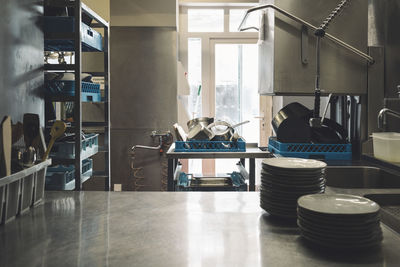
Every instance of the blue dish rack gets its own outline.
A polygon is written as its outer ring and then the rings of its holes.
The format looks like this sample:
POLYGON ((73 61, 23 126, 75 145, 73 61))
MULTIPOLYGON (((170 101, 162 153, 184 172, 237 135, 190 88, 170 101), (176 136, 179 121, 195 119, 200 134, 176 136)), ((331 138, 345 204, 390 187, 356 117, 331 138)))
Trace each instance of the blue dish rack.
MULTIPOLYGON (((55 165, 48 168, 45 180, 45 190, 75 190, 75 169, 74 165, 55 165)), ((81 177, 82 183, 88 179, 92 176, 93 172, 93 159, 86 159, 82 161, 82 173, 81 177)))
POLYGON ((331 160, 352 160, 352 144, 322 144, 300 143, 282 143, 277 141, 275 137, 270 137, 269 140, 268 149, 271 153, 278 154, 285 157, 293 157, 314 159, 331 160))
MULTIPOLYGON (((75 159, 75 141, 66 141, 64 142, 55 142, 55 143, 50 154, 50 158, 61 159, 75 159)), ((98 152, 98 134, 86 134, 85 139, 81 141, 82 145, 81 158, 85 159, 92 156, 98 152)))
POLYGON ((204 140, 178 141, 175 142, 175 152, 246 152, 246 143, 241 138, 237 142, 231 141, 208 141, 204 140))
MULTIPOLYGON (((45 40, 44 45, 45 51, 74 51, 74 40, 67 40, 47 39, 45 34, 58 33, 73 33, 75 29, 74 17, 50 16, 44 16, 44 26, 45 40)), ((82 51, 86 52, 90 52, 103 51, 103 46, 102 37, 100 33, 94 30, 86 24, 81 23, 81 31, 82 51)))
MULTIPOLYGON (((45 82, 45 93, 47 97, 56 96, 75 96, 75 81, 50 80, 45 82)), ((84 82, 82 82, 82 102, 102 102, 100 88, 100 84, 84 82)))

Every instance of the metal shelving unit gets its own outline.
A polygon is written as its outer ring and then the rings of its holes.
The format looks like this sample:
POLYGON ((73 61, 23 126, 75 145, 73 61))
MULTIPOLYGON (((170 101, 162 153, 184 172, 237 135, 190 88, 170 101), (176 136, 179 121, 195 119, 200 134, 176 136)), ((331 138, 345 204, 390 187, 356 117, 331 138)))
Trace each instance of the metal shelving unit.
POLYGON ((75 136, 75 159, 67 159, 63 160, 57 159, 53 160, 54 164, 75 164, 75 170, 81 170, 75 172, 75 190, 82 190, 82 163, 84 159, 81 154, 77 152, 82 150, 81 144, 82 136, 82 129, 85 127, 100 127, 104 129, 104 145, 100 148, 98 153, 105 153, 104 171, 100 172, 94 172, 95 176, 105 179, 105 191, 110 191, 110 117, 109 113, 110 109, 109 76, 110 78, 109 61, 109 23, 102 18, 87 6, 79 0, 54 0, 50 1, 45 1, 45 4, 57 7, 74 7, 74 27, 75 31, 72 33, 53 33, 45 34, 45 39, 50 40, 73 40, 74 46, 74 64, 45 64, 45 71, 61 72, 70 71, 75 73, 75 96, 58 96, 46 98, 47 102, 74 102, 73 129, 75 136), (83 14, 90 17, 95 22, 90 26, 95 29, 103 29, 104 33, 103 36, 104 72, 87 72, 96 77, 104 77, 104 99, 101 100, 104 104, 104 122, 82 122, 82 90, 81 85, 82 63, 82 41, 81 26, 83 14))

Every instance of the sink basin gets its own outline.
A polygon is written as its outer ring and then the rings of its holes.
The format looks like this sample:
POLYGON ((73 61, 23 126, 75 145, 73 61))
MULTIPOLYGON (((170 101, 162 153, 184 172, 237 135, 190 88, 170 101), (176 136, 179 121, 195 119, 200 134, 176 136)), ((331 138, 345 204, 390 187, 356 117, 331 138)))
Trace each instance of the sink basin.
POLYGON ((400 194, 369 194, 364 196, 374 201, 380 205, 381 209, 380 213, 382 222, 390 227, 397 232, 400 233, 400 194))
MULTIPOLYGON (((364 197, 368 198, 376 202, 382 206, 382 207, 391 206, 399 206, 400 208, 400 194, 368 194, 364 196, 364 197)), ((398 215, 400 216, 400 212, 398 215)))
POLYGON ((366 166, 329 166, 326 170, 326 185, 328 186, 340 188, 394 188, 400 188, 400 175, 393 173, 388 172, 382 169, 376 167, 366 166))

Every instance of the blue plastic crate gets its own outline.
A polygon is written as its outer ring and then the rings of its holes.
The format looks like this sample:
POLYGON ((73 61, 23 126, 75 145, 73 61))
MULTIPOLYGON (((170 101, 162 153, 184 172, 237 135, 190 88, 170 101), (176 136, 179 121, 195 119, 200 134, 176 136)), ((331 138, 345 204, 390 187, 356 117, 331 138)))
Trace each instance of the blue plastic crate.
MULTIPOLYGON (((45 186, 45 190, 73 190, 75 187, 75 169, 74 165, 57 165, 49 167, 46 175, 45 186)), ((82 181, 86 180, 92 176, 93 170, 93 159, 86 159, 82 161, 82 174, 81 179, 82 181)))
MULTIPOLYGON (((74 159, 75 157, 75 142, 73 141, 68 141, 64 142, 55 142, 55 143, 50 154, 51 159, 52 158, 63 159, 74 159)), ((86 134, 85 139, 81 141, 82 145, 81 158, 87 158, 97 153, 98 151, 98 134, 86 134)))
MULTIPOLYGON (((70 81, 52 80, 45 82, 45 92, 46 96, 75 96, 75 81, 70 81)), ((101 102, 100 84, 84 82, 82 82, 82 102, 101 102)))
MULTIPOLYGON (((75 31, 74 17, 50 16, 44 16, 44 26, 45 40, 44 45, 45 51, 74 51, 75 49, 73 40, 68 40, 46 39, 46 33, 71 33, 75 31)), ((81 31, 82 51, 86 52, 97 51, 103 51, 103 46, 102 37, 100 33, 94 30, 86 24, 81 23, 81 31)))
POLYGON ((352 144, 322 144, 300 143, 282 143, 277 141, 275 137, 270 137, 269 140, 268 150, 272 153, 287 157, 293 157, 314 159, 333 160, 352 160, 352 144))
POLYGON ((72 190, 75 188, 71 186, 70 182, 74 180, 75 176, 74 175, 75 170, 73 165, 65 166, 61 165, 57 165, 53 167, 49 167, 46 176, 45 185, 45 189, 48 190, 72 190))
POLYGON ((175 141, 175 152, 246 152, 246 143, 240 138, 237 142, 229 141, 204 141, 200 140, 182 141, 175 141))

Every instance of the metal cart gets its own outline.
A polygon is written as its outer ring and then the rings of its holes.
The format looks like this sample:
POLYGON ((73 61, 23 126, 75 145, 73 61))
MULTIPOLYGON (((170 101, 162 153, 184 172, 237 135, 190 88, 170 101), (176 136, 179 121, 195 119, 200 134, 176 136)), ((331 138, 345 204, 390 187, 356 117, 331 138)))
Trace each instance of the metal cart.
POLYGON ((255 191, 255 158, 268 158, 273 157, 271 153, 267 151, 263 151, 256 146, 256 144, 247 144, 245 152, 175 152, 175 145, 173 143, 166 154, 168 159, 168 191, 175 191, 174 185, 175 183, 174 178, 176 169, 178 165, 179 159, 216 159, 239 158, 243 167, 247 158, 249 162, 249 191, 255 191))

